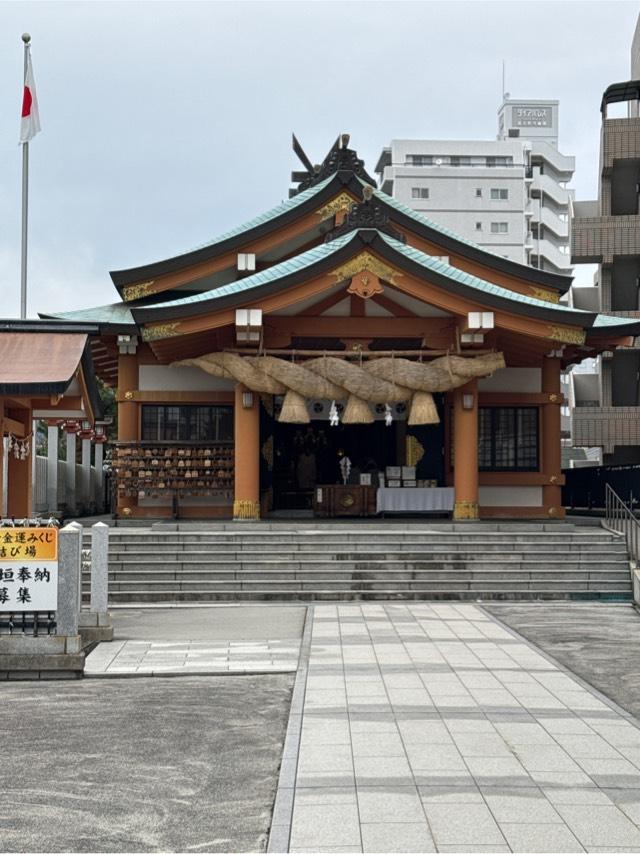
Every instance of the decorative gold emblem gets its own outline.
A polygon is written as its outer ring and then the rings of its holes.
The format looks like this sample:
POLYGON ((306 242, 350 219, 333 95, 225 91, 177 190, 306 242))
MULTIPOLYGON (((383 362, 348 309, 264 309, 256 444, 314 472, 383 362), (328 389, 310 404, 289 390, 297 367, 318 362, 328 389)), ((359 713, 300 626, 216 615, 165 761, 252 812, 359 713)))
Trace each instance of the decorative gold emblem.
POLYGON ((550 326, 548 336, 551 340, 558 341, 563 343, 580 345, 585 343, 586 337, 586 332, 580 329, 561 326, 550 326))
POLYGON ((150 281, 128 286, 123 289, 123 299, 127 302, 148 296, 150 294, 156 292, 153 288, 154 280, 150 280, 150 281))
POLYGON ((333 217, 336 213, 349 210, 351 205, 355 203, 355 200, 345 192, 341 192, 340 194, 322 208, 316 211, 316 214, 320 216, 322 221, 333 217))
POLYGON ((150 342, 166 338, 173 337, 179 334, 178 330, 179 322, 172 322, 174 323, 161 324, 144 328, 142 331, 142 339, 147 342, 150 342))
POLYGON ((538 287, 531 287, 531 296, 537 299, 557 304, 559 301, 559 293, 538 287))
POLYGON ((554 393, 553 393, 549 395, 549 402, 554 403, 563 401, 562 400, 562 396, 554 393))
POLYGON ((379 278, 395 285, 395 278, 402 276, 402 274, 383 262, 368 251, 363 251, 350 261, 342 266, 332 271, 331 274, 335 276, 338 281, 352 278, 357 274, 366 271, 373 274, 379 278))
POLYGON ((124 399, 128 401, 130 401, 134 399, 134 392, 129 390, 130 391, 125 391, 124 395, 124 399))
POLYGON ((419 441, 414 435, 408 435, 406 438, 406 460, 408 466, 416 466, 424 455, 425 449, 419 441))
POLYGON ((558 508, 553 506, 548 509, 548 515, 550 516, 554 516, 558 515, 558 508))
POLYGON ((130 507, 124 507, 120 509, 120 514, 127 517, 131 515, 132 511, 130 507))
POLYGON ((549 479, 550 484, 554 484, 558 483, 558 477, 555 475, 551 475, 549 479))
POLYGON ((365 299, 367 299, 375 295, 383 292, 383 288, 377 276, 373 274, 364 271, 353 276, 350 284, 347 289, 347 293, 353 294, 365 299))
POLYGON ((351 507, 355 504, 355 499, 351 493, 346 493, 340 497, 340 504, 343 508, 347 509, 351 507))

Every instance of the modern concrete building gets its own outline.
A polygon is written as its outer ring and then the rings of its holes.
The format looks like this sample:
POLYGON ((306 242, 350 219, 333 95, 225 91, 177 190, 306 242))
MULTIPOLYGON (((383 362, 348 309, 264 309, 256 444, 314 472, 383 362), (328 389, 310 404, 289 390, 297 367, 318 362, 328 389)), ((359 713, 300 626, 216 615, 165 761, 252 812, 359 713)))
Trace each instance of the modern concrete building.
POLYGON ((574 172, 575 160, 558 152, 558 101, 524 101, 505 98, 498 115, 499 131, 497 140, 394 140, 383 150, 376 167, 382 189, 398 200, 485 249, 515 261, 555 273, 570 273, 569 245, 571 192, 566 186, 574 172))
MULTIPOLYGON (((598 268, 593 287, 572 289, 571 301, 574 308, 584 309, 590 307, 606 314, 630 318, 640 318, 640 112, 640 18, 633 41, 631 61, 633 80, 610 85, 603 95, 601 107, 602 119, 598 200, 575 203, 572 248, 573 263, 598 263, 598 268), (611 103, 628 103, 628 117, 608 118, 608 109, 611 103)), ((636 339, 636 346, 624 348, 617 352, 605 352, 594 365, 591 374, 574 375, 570 396, 572 404, 572 441, 574 446, 598 446, 602 448, 604 464, 640 463, 640 340, 636 339)))

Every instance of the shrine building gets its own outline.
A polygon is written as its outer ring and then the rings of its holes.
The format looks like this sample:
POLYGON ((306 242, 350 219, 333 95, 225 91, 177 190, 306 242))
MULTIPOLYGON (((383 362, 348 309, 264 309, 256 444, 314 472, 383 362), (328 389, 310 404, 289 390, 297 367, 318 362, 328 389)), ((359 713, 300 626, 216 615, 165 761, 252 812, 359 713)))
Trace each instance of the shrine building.
POLYGON ((640 331, 640 322, 574 309, 560 301, 572 279, 515 263, 459 237, 379 191, 345 136, 341 136, 320 166, 314 166, 295 143, 307 171, 293 173, 298 185, 286 201, 199 248, 166 260, 110 273, 119 298, 111 305, 47 316, 51 321, 90 325, 91 356, 97 375, 117 390, 118 430, 112 461, 115 512, 119 518, 264 518, 272 513, 364 516, 379 513, 445 513, 457 518, 561 518, 561 370, 586 358, 631 344, 640 331))

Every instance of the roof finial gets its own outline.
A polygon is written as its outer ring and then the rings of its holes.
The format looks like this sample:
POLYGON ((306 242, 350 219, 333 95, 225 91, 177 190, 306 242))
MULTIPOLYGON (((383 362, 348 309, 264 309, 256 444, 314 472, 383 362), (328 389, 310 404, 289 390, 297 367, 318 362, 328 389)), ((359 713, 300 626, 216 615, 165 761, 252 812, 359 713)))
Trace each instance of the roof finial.
POLYGON ((362 192, 364 201, 369 203, 373 197, 373 187, 367 184, 363 186, 362 192))
POLYGON ((346 133, 342 133, 340 136, 340 147, 344 149, 347 148, 350 140, 350 134, 346 133))

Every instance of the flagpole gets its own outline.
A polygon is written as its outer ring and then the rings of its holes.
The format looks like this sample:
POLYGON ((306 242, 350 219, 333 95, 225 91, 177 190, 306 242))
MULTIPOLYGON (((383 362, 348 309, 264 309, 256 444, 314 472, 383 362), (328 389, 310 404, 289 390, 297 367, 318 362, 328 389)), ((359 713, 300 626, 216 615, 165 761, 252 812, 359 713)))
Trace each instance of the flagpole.
MULTIPOLYGON (((29 144, 27 140, 22 146, 23 150, 22 177, 22 226, 21 249, 21 286, 20 319, 26 319, 27 311, 27 242, 28 220, 28 181, 29 159, 29 144)), ((24 46, 24 81, 26 81, 27 73, 28 56, 31 38, 30 34, 24 32, 22 39, 24 46)))

